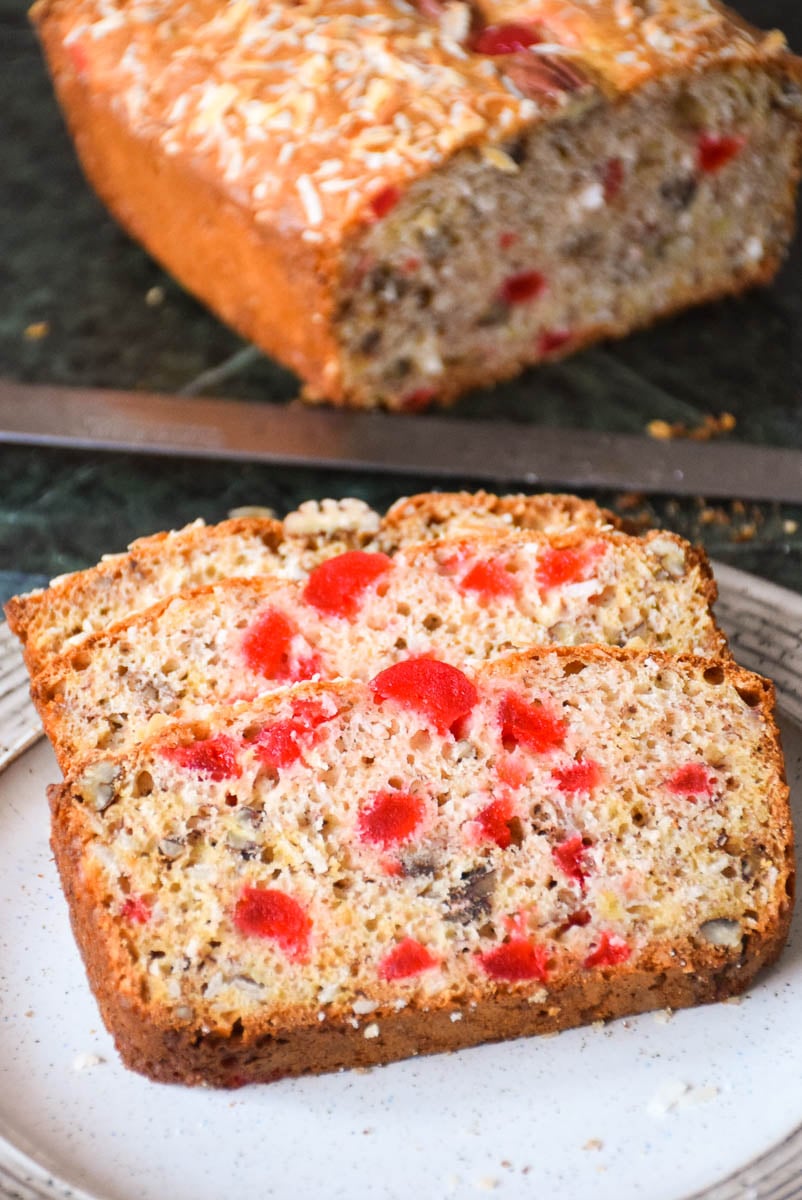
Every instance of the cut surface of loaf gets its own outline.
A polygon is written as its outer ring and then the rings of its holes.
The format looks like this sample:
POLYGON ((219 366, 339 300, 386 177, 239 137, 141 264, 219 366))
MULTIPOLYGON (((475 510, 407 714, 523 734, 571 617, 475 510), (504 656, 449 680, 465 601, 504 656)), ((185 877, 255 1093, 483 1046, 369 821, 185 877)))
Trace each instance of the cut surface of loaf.
POLYGON ((86 175, 114 214, 175 276, 236 329, 299 372, 311 398, 413 411, 604 337, 620 335, 678 308, 770 279, 791 237, 800 150, 800 65, 777 32, 763 35, 711 0, 536 0, 526 5, 500 0, 395 6, 390 0, 282 0, 269 6, 258 0, 223 8, 213 0, 164 0, 155 12, 149 0, 132 0, 109 17, 105 0, 39 0, 32 12, 86 175))
POLYGON ((107 556, 98 566, 55 579, 48 588, 11 599, 5 608, 9 624, 23 644, 28 669, 35 675, 51 656, 79 640, 187 588, 199 587, 223 578, 274 575, 296 579, 322 558, 350 549, 372 548, 391 554, 404 542, 444 536, 467 527, 523 528, 558 533, 581 527, 615 527, 618 523, 613 514, 589 501, 568 495, 498 496, 483 492, 473 493, 423 494, 397 502, 383 518, 358 499, 308 501, 281 522, 269 518, 243 517, 208 526, 199 521, 171 533, 161 533, 135 541, 125 553, 107 556))
POLYGON ((780 952, 790 918, 793 877, 792 835, 770 684, 730 663, 584 646, 512 656, 469 676, 435 660, 394 665, 368 683, 300 684, 235 709, 218 709, 204 722, 174 725, 127 755, 101 759, 51 792, 53 845, 92 987, 125 1063, 157 1080, 229 1086, 394 1059, 560 1028, 653 1008, 685 1006, 738 994, 780 952))
POLYGON ((717 656, 727 649, 710 611, 716 590, 704 555, 673 534, 655 532, 637 539, 618 532, 589 531, 557 537, 531 533, 481 534, 408 546, 393 556, 351 550, 315 566, 304 583, 273 579, 228 580, 206 589, 184 593, 140 614, 106 634, 95 635, 55 661, 35 679, 32 694, 63 770, 96 753, 129 748, 170 715, 192 717, 214 705, 250 699, 289 682, 312 678, 366 680, 398 659, 434 657, 471 670, 506 653, 535 646, 598 643, 717 656))

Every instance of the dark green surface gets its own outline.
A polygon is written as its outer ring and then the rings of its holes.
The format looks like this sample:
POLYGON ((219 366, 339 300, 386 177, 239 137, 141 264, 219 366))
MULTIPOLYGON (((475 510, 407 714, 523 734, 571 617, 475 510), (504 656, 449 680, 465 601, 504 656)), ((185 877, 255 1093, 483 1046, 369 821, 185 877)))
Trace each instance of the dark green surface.
MULTIPOLYGON (((0 0, 0 134, 5 158, 0 180, 0 374, 27 380, 174 391, 227 361, 243 344, 183 292, 113 224, 82 180, 21 4, 0 0), (35 341, 24 333, 35 322, 47 322, 48 335, 35 341), (145 299, 154 287, 165 289, 162 303, 145 299)), ((500 416, 558 426, 640 431, 654 418, 697 424, 706 413, 733 412, 738 439, 802 447, 802 243, 797 243, 777 284, 745 299, 703 308, 617 345, 593 349, 562 364, 531 372, 513 384, 466 397, 455 410, 460 416, 500 416)), ((22 586, 17 571, 45 576, 79 567, 145 533, 179 525, 199 515, 215 521, 240 504, 267 504, 281 513, 306 497, 357 495, 382 508, 402 493, 437 486, 437 480, 158 459, 0 447, 0 595, 22 586)), ((628 513, 659 520, 706 545, 715 556, 802 591, 802 509, 728 506, 709 512, 702 501, 663 498, 629 507, 628 513)), ((213 387, 220 394, 271 401, 291 399, 297 390, 294 377, 262 357, 253 358, 213 387)), ((736 7, 763 26, 782 25, 797 48, 802 49, 802 7, 797 0, 742 0, 736 7)), ((600 494, 597 498, 617 506, 619 498, 600 494)), ((399 437, 408 418, 399 417, 399 437)))

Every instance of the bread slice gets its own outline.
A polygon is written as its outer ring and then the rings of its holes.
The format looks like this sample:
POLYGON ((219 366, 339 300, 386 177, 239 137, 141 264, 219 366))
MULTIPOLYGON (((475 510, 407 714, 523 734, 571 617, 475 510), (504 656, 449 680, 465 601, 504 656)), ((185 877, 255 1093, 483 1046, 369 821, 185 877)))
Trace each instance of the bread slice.
POLYGON ((712 0, 479 0, 475 3, 377 0, 277 0, 269 4, 133 0, 109 9, 108 0, 38 0, 32 11, 61 104, 87 176, 116 218, 185 286, 242 334, 298 372, 311 399, 414 411, 606 337, 621 335, 680 308, 768 281, 776 272, 792 232, 800 154, 802 70, 777 31, 764 35, 712 0))
POLYGON ((267 518, 243 517, 208 526, 199 520, 178 531, 153 535, 133 542, 126 553, 106 556, 98 566, 54 579, 50 587, 10 599, 5 610, 9 625, 22 642, 30 674, 37 675, 51 655, 184 589, 202 586, 223 578, 264 576, 299 577, 322 558, 348 549, 372 547, 392 554, 403 542, 447 535, 450 530, 467 526, 535 529, 550 532, 564 532, 576 527, 618 527, 617 518, 594 503, 565 495, 499 496, 463 493, 425 494, 397 502, 383 519, 359 499, 308 501, 280 522, 267 518))
POLYGON ((642 539, 601 531, 554 536, 516 531, 508 534, 475 535, 408 546, 393 556, 354 550, 329 559, 312 570, 305 583, 273 579, 227 580, 205 589, 183 593, 134 617, 105 634, 92 635, 37 676, 31 692, 63 770, 96 753, 128 749, 170 715, 193 716, 209 706, 253 698, 285 683, 314 677, 366 680, 397 659, 430 655, 465 668, 531 646, 597 643, 693 652, 714 657, 727 649, 710 611, 716 590, 705 556, 674 535, 655 531, 642 539))
POLYGON ((53 847, 93 991, 125 1064, 157 1080, 228 1086, 390 1060, 542 1032, 654 1008, 686 1006, 737 995, 779 954, 788 930, 793 886, 792 832, 770 684, 728 662, 594 647, 530 651, 468 675, 432 659, 400 663, 370 681, 296 685, 246 705, 210 712, 208 720, 171 726, 126 755, 101 759, 51 792, 53 847))

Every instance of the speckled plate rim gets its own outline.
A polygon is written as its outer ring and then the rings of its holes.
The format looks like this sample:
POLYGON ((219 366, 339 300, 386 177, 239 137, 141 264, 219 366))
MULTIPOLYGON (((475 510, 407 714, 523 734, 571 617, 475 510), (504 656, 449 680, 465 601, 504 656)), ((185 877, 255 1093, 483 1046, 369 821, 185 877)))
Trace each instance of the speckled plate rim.
MULTIPOLYGON (((802 595, 718 562, 714 566, 719 592, 716 612, 737 660, 775 682, 779 711, 802 731, 802 595)), ((725 1178, 680 1200, 790 1200, 802 1196, 802 1122, 787 1137, 725 1178)), ((18 648, 5 627, 0 625, 0 769, 22 753, 41 735, 37 718, 28 698, 27 682, 18 648)), ((100 1195, 86 1192, 56 1177, 27 1153, 0 1135, 0 1199, 10 1200, 104 1200, 100 1195)))

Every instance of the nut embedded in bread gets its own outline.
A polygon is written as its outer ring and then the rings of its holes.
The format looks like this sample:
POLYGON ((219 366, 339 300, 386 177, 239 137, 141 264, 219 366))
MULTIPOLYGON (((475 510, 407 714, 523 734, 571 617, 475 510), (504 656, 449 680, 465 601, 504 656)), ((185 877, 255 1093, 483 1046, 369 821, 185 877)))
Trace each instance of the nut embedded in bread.
POLYGON ((770 685, 730 663, 585 647, 515 655, 471 676, 433 660, 407 661, 380 673, 371 683, 300 684, 234 710, 216 710, 205 723, 177 724, 125 756, 100 760, 53 792, 53 845, 93 989, 125 1063, 155 1079, 227 1086, 398 1058, 565 1027, 656 1007, 679 1007, 738 994, 779 953, 789 925, 793 876, 792 835, 770 685))
POLYGON ((30 674, 36 675, 53 655, 94 633, 185 589, 207 585, 224 578, 272 575, 297 579, 323 558, 349 549, 374 548, 391 554, 406 542, 421 541, 469 528, 514 527, 559 533, 585 527, 617 527, 613 514, 591 502, 567 495, 495 496, 484 492, 425 494, 398 501, 383 518, 358 499, 307 501, 282 522, 261 518, 239 518, 208 527, 200 520, 180 530, 139 539, 125 553, 106 556, 98 566, 55 579, 48 588, 10 599, 5 609, 10 626, 22 642, 30 674))
POLYGON ((618 336, 683 307, 770 280, 785 253, 793 223, 800 154, 800 66, 777 31, 763 35, 712 0, 554 0, 395 4, 388 0, 274 0, 222 6, 212 0, 130 1, 109 16, 106 0, 38 0, 32 12, 86 175, 123 226, 221 318, 300 374, 312 398, 414 411, 608 336, 618 336))
POLYGON ((315 566, 304 583, 266 579, 224 581, 210 588, 180 594, 103 634, 90 637, 38 675, 31 691, 64 771, 95 753, 128 749, 170 716, 192 717, 212 706, 250 699, 289 682, 312 678, 366 680, 400 658, 431 656, 464 668, 533 646, 596 643, 691 652, 712 657, 727 650, 709 607, 716 592, 705 557, 675 535, 655 531, 643 539, 599 530, 558 537, 520 532, 437 540, 399 550, 395 556, 351 550, 315 566))

